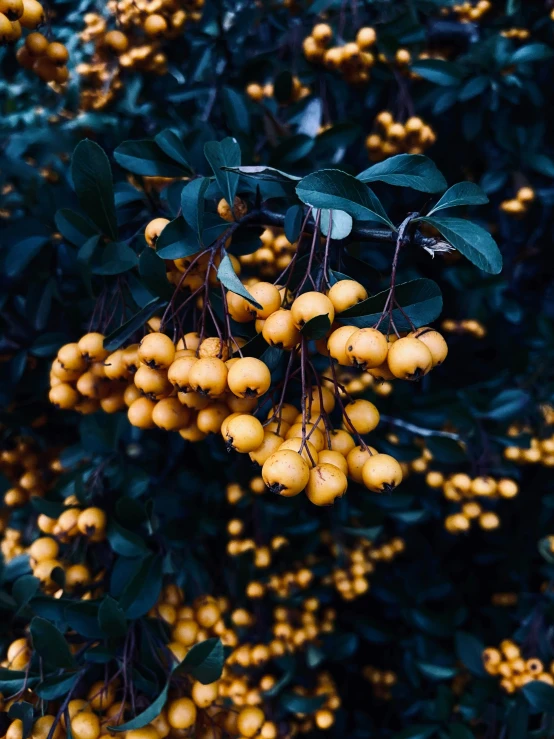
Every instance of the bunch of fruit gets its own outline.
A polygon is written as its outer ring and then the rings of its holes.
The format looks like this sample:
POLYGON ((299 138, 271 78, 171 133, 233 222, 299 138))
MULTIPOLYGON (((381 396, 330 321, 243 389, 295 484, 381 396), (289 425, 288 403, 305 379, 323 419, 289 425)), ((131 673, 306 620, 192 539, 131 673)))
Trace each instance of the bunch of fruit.
POLYGON ((525 186, 518 189, 515 198, 510 199, 503 201, 500 205, 501 210, 509 215, 518 216, 522 216, 526 214, 534 201, 536 196, 534 191, 530 186, 525 186))
MULTIPOLYGON (((274 99, 274 85, 270 82, 263 84, 255 82, 250 82, 246 87, 245 91, 249 98, 255 102, 261 102, 265 99, 274 99)), ((304 98, 310 94, 310 88, 306 85, 296 76, 291 77, 290 95, 287 100, 281 101, 283 105, 296 102, 304 98)))
POLYGON ((441 8, 441 13, 444 15, 454 14, 459 21, 463 23, 476 22, 480 20, 487 13, 492 9, 492 3, 488 0, 477 0, 477 2, 470 2, 467 0, 465 2, 446 7, 441 8))
POLYGON ((392 695, 391 690, 397 682, 397 676, 392 670, 381 670, 372 666, 365 666, 362 671, 363 677, 371 684, 373 695, 380 700, 392 700, 392 695))
POLYGON ((375 131, 367 136, 365 143, 370 160, 376 162, 401 153, 418 154, 422 153, 435 143, 436 136, 432 128, 420 118, 415 116, 410 117, 403 123, 394 119, 393 114, 386 110, 379 113, 375 119, 375 131))
POLYGON ((465 473, 456 473, 446 478, 440 471, 429 471, 426 476, 426 484, 432 489, 441 489, 445 498, 450 501, 462 504, 459 512, 449 515, 445 520, 445 527, 448 532, 454 534, 465 532, 470 529, 472 522, 476 522, 483 530, 492 530, 498 528, 500 520, 497 514, 493 511, 483 509, 481 505, 476 499, 484 498, 489 500, 500 499, 513 499, 519 492, 519 487, 514 480, 507 478, 496 479, 490 476, 481 476, 472 478, 465 473))
POLYGON ((441 327, 446 333, 469 334, 475 338, 482 339, 485 337, 487 332, 485 326, 480 322, 474 319, 466 319, 460 320, 446 319, 441 322, 441 327))
POLYGON ((266 228, 260 236, 262 242, 262 246, 250 254, 240 255, 238 258, 242 268, 250 269, 262 278, 265 279, 277 278, 290 264, 296 249, 296 243, 290 243, 283 232, 279 232, 272 228, 266 228))
POLYGON ((550 467, 554 466, 554 433, 540 438, 536 436, 532 436, 529 442, 528 446, 517 446, 515 442, 516 437, 525 432, 531 433, 529 428, 514 426, 508 430, 508 436, 514 437, 514 442, 504 448, 504 456, 507 460, 521 464, 539 464, 545 467, 550 467))
POLYGON ((339 72, 348 83, 355 84, 363 84, 368 82, 370 78, 370 71, 376 60, 370 50, 376 42, 377 38, 375 30, 371 27, 364 27, 359 30, 354 41, 330 47, 334 35, 331 26, 325 23, 318 23, 312 30, 311 35, 305 38, 303 44, 304 55, 308 61, 323 65, 329 70, 339 72))
POLYGON ((524 41, 530 37, 530 33, 529 29, 513 27, 515 28, 505 29, 500 32, 503 37, 520 41, 524 41))
POLYGON ((529 683, 535 681, 540 681, 550 685, 554 685, 554 663, 548 669, 539 658, 524 659, 519 648, 516 643, 510 640, 504 640, 500 645, 499 649, 491 647, 484 650, 482 657, 485 670, 488 674, 499 677, 501 687, 508 693, 513 693, 529 683))
POLYGON ((26 505, 32 497, 43 497, 45 493, 52 485, 62 470, 58 455, 60 450, 42 450, 32 438, 20 437, 8 441, 0 454, 0 471, 9 481, 10 487, 3 493, 3 505, 8 509, 14 509, 26 505))

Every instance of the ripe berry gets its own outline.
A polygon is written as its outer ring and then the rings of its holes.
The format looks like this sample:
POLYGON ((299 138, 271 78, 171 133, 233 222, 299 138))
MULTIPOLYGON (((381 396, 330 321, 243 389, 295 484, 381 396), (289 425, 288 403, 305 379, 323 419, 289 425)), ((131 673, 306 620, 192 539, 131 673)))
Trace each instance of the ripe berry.
POLYGON ((82 711, 74 716, 70 723, 72 735, 77 739, 98 739, 101 732, 100 721, 96 714, 89 711, 82 711))
POLYGON ((365 370, 378 367, 386 360, 389 348, 389 345, 385 336, 379 330, 372 328, 363 328, 350 335, 346 343, 346 352, 350 360, 350 363, 365 370))
POLYGON ((169 222, 169 220, 165 218, 156 218, 148 223, 145 229, 145 239, 149 247, 154 248, 160 235, 169 222))
POLYGON ((0 13, 6 16, 8 20, 12 22, 19 19, 23 15, 24 9, 23 0, 0 0, 0 13))
POLYGON ((315 448, 318 452, 325 448, 325 441, 323 433, 312 423, 306 423, 304 429, 302 422, 297 422, 291 426, 286 435, 286 439, 297 438, 303 438, 305 433, 308 438, 308 440, 315 448))
POLYGON ((226 426, 224 437, 229 448, 232 448, 241 453, 248 453, 258 449, 264 440, 264 430, 262 425, 258 419, 251 415, 245 414, 237 414, 226 426))
POLYGON ((135 374, 134 381, 136 387, 140 389, 142 393, 152 400, 159 400, 170 394, 172 387, 167 378, 167 374, 165 371, 151 368, 145 365, 141 365, 135 374))
POLYGON ((262 476, 265 483, 271 492, 287 497, 291 497, 300 493, 305 487, 309 478, 309 467, 305 460, 296 452, 289 450, 279 450, 267 458, 262 468, 262 476))
POLYGON ((91 507, 85 509, 79 513, 77 520, 77 527, 80 532, 94 541, 99 541, 103 538, 107 523, 107 518, 105 513, 101 508, 95 507, 91 507))
POLYGON ((352 435, 346 431, 341 429, 339 429, 330 431, 328 438, 327 439, 327 434, 325 440, 330 447, 331 450, 336 451, 345 457, 346 457, 351 450, 356 446, 352 435))
POLYGON ((153 428, 155 425, 152 418, 153 411, 156 403, 147 398, 143 397, 136 400, 129 406, 128 413, 128 421, 134 426, 143 429, 153 428))
POLYGON ((330 464, 336 467, 342 471, 344 475, 348 475, 348 464, 345 457, 340 452, 325 449, 318 453, 318 464, 330 464))
POLYGON ((391 456, 386 454, 375 454, 370 456, 363 466, 362 473, 363 484, 370 490, 374 492, 391 492, 402 480, 402 470, 398 461, 391 456))
POLYGON ((327 348, 329 355, 337 361, 341 366, 350 366, 352 363, 347 351, 348 343, 351 336, 359 331, 356 326, 341 326, 330 334, 327 340, 327 348))
POLYGON ((204 684, 195 680, 192 686, 191 692, 191 696, 194 702, 199 708, 206 709, 216 701, 219 695, 219 683, 215 682, 208 684, 204 684))
POLYGON ((318 463, 310 472, 309 480, 306 487, 306 493, 310 501, 316 505, 321 506, 331 505, 337 497, 341 497, 347 491, 348 483, 346 476, 339 468, 334 465, 326 463, 318 463))
POLYGON ((220 432, 222 423, 229 414, 229 410, 225 403, 219 402, 210 403, 206 408, 199 411, 196 419, 196 423, 200 431, 205 434, 213 433, 216 434, 220 432))
POLYGON ((166 335, 158 332, 154 332, 145 336, 139 344, 138 355, 141 362, 152 369, 168 368, 173 362, 175 354, 175 347, 172 340, 166 335))
POLYGON ((369 401, 362 399, 357 399, 344 406, 343 421, 345 426, 348 431, 354 432, 363 435, 369 433, 375 429, 379 423, 380 416, 378 410, 374 404, 369 401))
POLYGON ((57 358, 64 369, 71 371, 82 372, 87 368, 87 362, 83 357, 77 343, 72 343, 62 346, 58 352, 57 358))
POLYGON ((69 58, 69 53, 65 45, 59 42, 52 42, 48 44, 45 52, 46 56, 55 64, 59 66, 65 65, 69 58))
POLYGON ((145 32, 148 36, 153 37, 162 36, 167 30, 167 23, 164 17, 158 14, 151 14, 145 19, 143 27, 145 32))
POLYGON ((411 333, 407 336, 416 338, 427 346, 431 354, 433 363, 433 367, 440 365, 445 360, 448 353, 448 346, 442 335, 437 331, 428 327, 422 327, 411 333))
POLYGON ((309 321, 316 316, 327 315, 331 324, 333 323, 335 315, 335 310, 332 302, 326 295, 314 291, 310 291, 302 294, 295 299, 291 307, 291 313, 295 325, 299 330, 309 321))
POLYGON ((266 393, 270 386, 271 382, 271 375, 267 366, 260 360, 253 357, 246 357, 240 359, 230 367, 228 375, 228 386, 232 393, 238 397, 247 398, 256 398, 261 396, 266 393))
POLYGON ((198 360, 195 356, 183 356, 185 357, 176 358, 170 366, 168 370, 168 379, 170 383, 180 391, 185 393, 190 389, 189 378, 191 369, 198 360))
POLYGON ((189 409, 183 406, 177 398, 166 398, 157 402, 152 413, 152 420, 156 426, 167 431, 176 431, 188 425, 191 415, 189 409))
POLYGON ((301 455, 308 464, 310 468, 315 466, 318 462, 319 454, 317 450, 311 442, 307 441, 303 444, 301 436, 292 437, 281 443, 279 449, 282 450, 291 450, 301 455))
POLYGON ((363 483, 363 468, 366 462, 370 459, 371 455, 377 455, 378 453, 376 449, 370 446, 366 448, 359 446, 354 446, 349 452, 346 458, 348 466, 348 476, 358 483, 363 483))
POLYGON ((421 341, 412 337, 401 338, 390 346, 387 361, 388 366, 393 375, 400 379, 413 380, 417 380, 429 372, 433 365, 433 359, 430 349, 421 341))
POLYGON ((210 397, 217 397, 223 394, 227 388, 228 380, 228 370, 223 360, 216 357, 205 357, 200 359, 191 366, 188 378, 191 389, 204 395, 210 397))
POLYGON ((249 303, 249 310, 259 319, 266 319, 281 307, 281 296, 278 288, 273 284, 266 282, 259 282, 248 288, 249 292, 256 302, 263 307, 260 309, 249 303))
POLYGON ((237 727, 241 735, 248 738, 254 737, 260 730, 265 720, 264 712, 259 707, 246 707, 241 710, 237 719, 237 727))
POLYGON ((174 729, 186 729, 194 725, 196 721, 197 711, 196 707, 193 701, 185 696, 174 700, 169 703, 167 710, 167 716, 170 726, 174 729))
POLYGON ((226 343, 217 337, 210 337, 200 342, 198 349, 198 354, 199 358, 203 358, 212 357, 219 358, 225 361, 229 358, 229 349, 226 343))
POLYGON ((61 383, 50 389, 49 395, 49 399, 51 403, 61 409, 65 410, 74 408, 79 399, 77 391, 70 385, 66 383, 61 383))
POLYGON ((279 309, 272 313, 265 321, 262 331, 263 338, 272 346, 284 349, 286 351, 290 351, 296 347, 300 341, 300 333, 294 323, 291 311, 284 309, 279 309))
MULTIPOLYGON (((78 348, 85 360, 92 362, 101 362, 105 360, 109 354, 109 352, 103 348, 104 335, 100 333, 92 332, 84 335, 78 342, 78 348)), ((35 36, 41 34, 30 34, 35 36)))

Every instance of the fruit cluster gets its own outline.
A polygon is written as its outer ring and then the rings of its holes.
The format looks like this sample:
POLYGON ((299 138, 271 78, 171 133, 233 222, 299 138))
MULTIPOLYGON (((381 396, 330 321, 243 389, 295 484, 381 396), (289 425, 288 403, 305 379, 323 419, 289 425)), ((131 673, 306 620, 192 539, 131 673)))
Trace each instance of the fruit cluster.
POLYGON ((482 339, 485 337, 487 332, 485 326, 480 322, 474 319, 464 319, 460 320, 446 319, 441 323, 441 327, 446 333, 465 334, 469 334, 475 338, 482 339))
POLYGON ((324 65, 329 70, 339 72, 349 84, 363 84, 368 82, 370 78, 370 71, 376 60, 370 50, 376 42, 377 38, 375 30, 371 27, 364 27, 359 30, 354 41, 330 47, 333 37, 333 29, 327 23, 318 23, 312 30, 311 35, 305 38, 303 44, 304 55, 308 61, 324 65))
POLYGON ((504 640, 500 645, 499 649, 490 647, 484 650, 482 657, 485 670, 488 674, 499 677, 501 687, 508 693, 513 693, 529 683, 537 680, 554 686, 554 663, 548 669, 539 658, 524 659, 516 643, 510 640, 504 640))
POLYGON ((46 491, 52 486, 62 469, 56 450, 42 450, 32 438, 21 437, 10 440, 0 454, 0 471, 7 479, 10 485, 3 495, 4 514, 9 514, 10 510, 24 506, 32 497, 43 497, 46 491))
POLYGON ((394 119, 393 114, 386 110, 380 112, 375 119, 375 131, 366 137, 365 144, 370 160, 376 162, 401 153, 418 154, 422 153, 435 143, 436 136, 431 126, 425 123, 420 117, 412 116, 403 123, 394 119))
POLYGON ((454 14, 458 20, 462 23, 476 22, 482 19, 482 17, 490 11, 492 7, 490 0, 477 0, 477 2, 470 2, 467 0, 465 2, 442 8, 440 12, 444 15, 454 14))
MULTIPOLYGON (((262 85, 256 82, 252 82, 247 85, 245 91, 249 98, 255 102, 259 103, 266 99, 273 99, 275 91, 273 83, 269 82, 262 85)), ((310 94, 310 88, 306 85, 296 76, 291 76, 290 94, 286 100, 280 101, 284 104, 288 104, 296 102, 304 98, 310 94)))
POLYGON ((500 519, 494 511, 484 510, 481 505, 476 499, 511 499, 518 495, 519 487, 514 480, 507 478, 496 479, 490 476, 481 476, 472 478, 465 473, 455 473, 447 478, 439 471, 429 471, 426 476, 426 484, 433 489, 441 489, 445 498, 450 501, 461 504, 461 510, 448 516, 445 520, 445 528, 449 533, 456 534, 468 531, 474 521, 484 530, 494 530, 500 525, 500 519))
POLYGON ((362 671, 363 677, 371 684, 373 695, 380 700, 392 700, 392 695, 391 690, 396 684, 398 679, 396 674, 392 671, 388 670, 381 670, 372 666, 365 666, 362 671))
POLYGON ((529 29, 513 27, 515 28, 505 29, 500 32, 503 37, 520 41, 524 41, 530 37, 530 33, 529 29))
POLYGON ((514 424, 508 430, 507 435, 513 438, 514 442, 504 448, 504 455, 505 459, 520 464, 540 464, 546 467, 554 467, 554 433, 542 437, 532 436, 529 442, 528 446, 517 446, 515 440, 520 434, 527 433, 531 433, 531 429, 527 427, 514 424))
POLYGON ((262 246, 250 254, 240 255, 239 262, 246 270, 250 269, 262 278, 265 279, 277 278, 290 264, 296 249, 296 243, 290 243, 284 233, 279 233, 276 229, 270 228, 266 228, 260 236, 262 242, 262 246))
POLYGON ((501 210, 506 213, 513 216, 522 216, 526 214, 534 201, 536 196, 534 191, 530 186, 525 186, 518 189, 515 198, 510 199, 503 201, 500 205, 501 210))

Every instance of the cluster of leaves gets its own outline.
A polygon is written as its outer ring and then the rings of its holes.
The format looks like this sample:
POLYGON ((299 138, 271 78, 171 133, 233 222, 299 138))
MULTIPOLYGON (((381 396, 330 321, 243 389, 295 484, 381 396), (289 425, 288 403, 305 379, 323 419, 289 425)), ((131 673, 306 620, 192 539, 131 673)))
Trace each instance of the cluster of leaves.
MULTIPOLYGON (((297 238, 306 205, 321 210, 321 223, 342 250, 341 272, 366 284, 372 296, 348 315, 349 324, 371 325, 383 309, 392 249, 376 232, 392 233, 408 211, 419 211, 421 238, 451 244, 458 251, 446 256, 411 247, 401 257, 397 298, 417 326, 443 317, 479 319, 488 329, 484 341, 453 334, 446 365, 416 387, 398 386, 382 403, 383 425, 378 448, 408 462, 421 454, 413 435, 424 438, 436 470, 514 477, 523 494, 502 504, 502 528, 455 538, 442 529, 448 504, 415 474, 391 497, 368 496, 354 490, 328 513, 302 503, 263 496, 239 508, 255 520, 264 540, 278 534, 291 540, 279 567, 316 555, 325 575, 336 562, 320 545, 319 533, 332 528, 337 542, 349 545, 353 537, 403 537, 408 555, 376 571, 369 596, 346 604, 328 590, 315 593, 338 611, 338 629, 322 644, 285 664, 275 695, 284 713, 305 710, 286 686, 305 681, 321 665, 333 672, 345 703, 333 735, 395 737, 547 736, 554 707, 554 690, 544 683, 507 697, 482 667, 481 650, 511 636, 547 664, 554 656, 549 633, 554 617, 551 588, 554 566, 544 538, 553 532, 554 508, 549 467, 517 467, 504 459, 503 450, 515 443, 506 426, 520 421, 519 447, 530 445, 530 435, 548 435, 541 407, 553 401, 554 309, 549 258, 554 147, 550 132, 554 26, 543 3, 512 2, 476 25, 440 15, 441 2, 371 3, 352 16, 337 2, 298 3, 299 13, 274 3, 243 4, 224 0, 207 6, 203 21, 170 51, 170 74, 160 79, 131 75, 113 110, 79 113, 76 74, 61 98, 15 68, 7 50, 2 51, 3 147, 0 157, 0 178, 4 196, 0 280, 0 400, 3 443, 29 433, 44 447, 58 440, 67 472, 46 497, 14 513, 11 524, 23 530, 37 513, 56 516, 66 495, 107 509, 110 580, 103 597, 91 602, 42 595, 23 555, 2 567, 2 641, 7 645, 29 625, 36 655, 29 675, 0 672, 0 693, 12 696, 25 684, 45 700, 61 699, 120 655, 126 631, 142 623, 168 577, 193 597, 204 592, 227 595, 236 607, 247 605, 244 588, 258 573, 249 565, 227 557, 222 529, 230 514, 223 491, 228 482, 247 486, 254 472, 245 460, 230 458, 215 438, 191 449, 176 435, 132 430, 123 418, 58 414, 47 404, 48 366, 60 346, 84 333, 100 296, 110 300, 109 349, 122 345, 172 298, 162 261, 194 253, 230 228, 214 212, 218 197, 242 196, 259 212, 259 219, 235 228, 230 252, 241 256, 257 248, 262 225, 283 226, 290 241, 297 238), (410 48, 416 78, 408 79, 386 66, 376 68, 369 86, 361 91, 303 59, 300 46, 322 10, 337 25, 346 11, 349 22, 374 25, 384 53, 410 48), (411 110, 433 124, 438 141, 427 157, 403 155, 368 168, 362 142, 378 112, 411 110), (392 707, 370 699, 358 666, 365 663, 393 670, 398 676, 392 707), (497 208, 523 181, 533 186, 538 197, 529 217, 515 222, 497 208), (172 219, 154 251, 144 248, 144 223, 158 214, 172 219), (276 96, 260 105, 246 97, 247 83, 273 81, 276 96), (60 634, 70 629, 92 644, 75 660, 60 634), (313 92, 290 104, 292 69, 313 92), (503 36, 502 29, 527 27, 532 37, 522 44, 503 36), (493 594, 515 592, 518 604, 509 608, 492 605, 493 594), (149 185, 150 176, 175 179, 161 191, 149 185), (444 58, 417 59, 418 52, 445 49, 444 58)), ((87 53, 76 37, 89 2, 57 4, 57 25, 77 63, 87 53)), ((153 706, 165 701, 162 678, 151 681, 148 664, 137 678, 153 706)), ((236 275, 226 265, 218 275, 229 290, 239 289, 236 275)), ((267 347, 254 342, 250 351, 268 361, 267 347)), ((10 718, 27 715, 24 707, 11 709, 10 718)))

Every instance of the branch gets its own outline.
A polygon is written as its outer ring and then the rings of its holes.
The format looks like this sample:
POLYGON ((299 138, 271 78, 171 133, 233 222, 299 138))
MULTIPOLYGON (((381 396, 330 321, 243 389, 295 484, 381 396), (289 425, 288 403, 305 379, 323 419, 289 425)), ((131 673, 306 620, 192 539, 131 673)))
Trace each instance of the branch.
POLYGON ((381 421, 390 425, 399 427, 423 437, 430 437, 434 436, 438 437, 447 438, 457 441, 463 441, 463 438, 459 435, 454 433, 430 429, 424 428, 402 420, 386 415, 381 415, 381 421))

